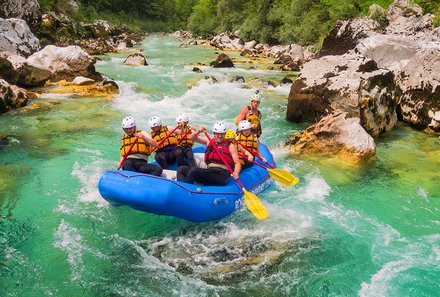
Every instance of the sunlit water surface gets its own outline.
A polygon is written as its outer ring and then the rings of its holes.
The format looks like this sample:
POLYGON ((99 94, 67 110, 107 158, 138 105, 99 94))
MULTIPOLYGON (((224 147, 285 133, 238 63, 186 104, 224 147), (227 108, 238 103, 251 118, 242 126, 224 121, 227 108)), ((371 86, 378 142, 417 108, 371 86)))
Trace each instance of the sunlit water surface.
MULTIPOLYGON (((32 102, 39 105, 38 109, 25 108, 0 116, 0 203, 0 296, 438 296, 440 289, 440 142, 438 137, 425 134, 400 125, 388 136, 377 140, 377 160, 357 167, 345 165, 333 159, 310 160, 289 157, 282 145, 290 134, 305 127, 284 121, 289 86, 265 87, 264 81, 280 81, 287 73, 249 69, 250 64, 239 64, 233 69, 214 69, 200 65, 203 74, 191 71, 198 62, 207 65, 218 56, 214 49, 199 47, 179 48, 180 41, 171 37, 150 36, 141 44, 150 66, 130 67, 121 65, 128 53, 103 56, 97 64, 97 70, 117 81, 122 93, 113 100, 75 96, 46 95, 32 102), (178 113, 188 113, 192 124, 211 126, 217 118, 231 123, 238 111, 258 87, 267 99, 260 105, 265 120, 262 141, 272 149, 279 166, 294 173, 301 181, 293 188, 275 184, 258 196, 271 214, 267 220, 258 222, 245 208, 218 222, 195 224, 180 219, 149 214, 123 207, 113 208, 98 195, 97 183, 102 171, 116 167, 121 135, 120 120, 127 115, 135 115, 139 128, 147 129, 147 118, 158 116, 171 127, 178 113), (244 76, 246 84, 229 82, 235 76, 244 76), (213 76, 220 82, 212 85, 204 76, 213 76)), ((233 52, 232 57, 241 58, 233 52)))

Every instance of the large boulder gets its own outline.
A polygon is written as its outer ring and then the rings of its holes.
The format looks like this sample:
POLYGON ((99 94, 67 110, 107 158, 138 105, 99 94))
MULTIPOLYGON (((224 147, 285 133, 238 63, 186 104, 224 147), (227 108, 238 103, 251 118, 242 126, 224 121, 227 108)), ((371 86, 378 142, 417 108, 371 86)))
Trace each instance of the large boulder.
POLYGON ((0 52, 0 76, 7 80, 9 83, 14 84, 25 87, 34 87, 41 86, 52 76, 51 72, 47 69, 36 66, 31 64, 27 62, 26 58, 18 55, 9 55, 4 52, 0 52))
POLYGON ((133 53, 135 54, 131 54, 125 59, 124 64, 124 65, 131 66, 148 66, 145 56, 139 53, 133 53))
POLYGON ((63 80, 61 79, 72 80, 78 76, 84 76, 96 80, 102 80, 101 76, 95 69, 94 65, 96 61, 93 57, 86 53, 84 50, 77 46, 60 47, 49 45, 40 51, 35 53, 28 58, 28 62, 39 67, 48 69, 52 74, 52 80, 63 80))
POLYGON ((300 154, 326 156, 337 156, 350 161, 357 162, 374 158, 375 154, 376 148, 373 138, 365 131, 359 123, 357 118, 352 118, 345 112, 338 112, 329 115, 323 118, 317 123, 311 126, 302 132, 295 134, 288 142, 291 154, 300 154))
POLYGON ((408 63, 400 71, 400 75, 396 78, 396 82, 402 92, 399 98, 399 110, 402 120, 410 124, 419 129, 428 129, 434 132, 440 133, 440 44, 435 48, 431 48, 425 49, 410 59, 408 63))
POLYGON ((300 77, 293 83, 289 96, 286 116, 287 120, 296 122, 315 121, 337 110, 346 111, 350 117, 359 118, 361 124, 367 132, 374 136, 378 136, 392 130, 397 122, 396 105, 394 94, 393 74, 390 70, 379 69, 374 61, 354 54, 347 54, 342 56, 326 56, 317 60, 313 60, 305 64, 300 77))
MULTIPOLYGON (((398 28, 405 27, 402 34, 375 35, 362 40, 355 48, 356 52, 375 61, 379 67, 389 69, 393 72, 395 79, 394 83, 397 87, 396 100, 400 119, 421 130, 428 128, 435 132, 440 132, 435 119, 436 112, 440 112, 440 91, 439 87, 440 51, 440 35, 434 30, 426 30, 423 18, 418 14, 418 10, 409 9, 405 12, 410 15, 407 23, 399 17, 389 24, 398 28), (407 36, 407 32, 412 30, 413 35, 407 36), (414 27, 406 27, 412 23, 414 27)), ((395 1, 400 3, 406 1, 395 1)))
POLYGON ((39 40, 34 36, 29 27, 24 20, 16 18, 4 19, 0 17, 0 51, 10 52, 8 53, 22 55, 26 57, 39 50, 40 48, 39 40))
POLYGON ((329 55, 341 55, 355 48, 359 41, 371 35, 376 35, 375 30, 379 29, 380 24, 376 21, 367 17, 360 18, 344 21, 337 21, 336 25, 324 39, 323 44, 320 50, 317 54, 317 57, 321 57, 329 55))
POLYGON ((382 12, 377 5, 373 5, 370 9, 369 17, 364 17, 343 21, 338 21, 335 27, 324 39, 322 47, 317 55, 319 57, 330 55, 341 55, 357 47, 357 45, 370 37, 379 38, 397 38, 407 44, 404 39, 408 37, 420 45, 420 38, 426 38, 426 35, 430 33, 432 29, 432 25, 433 15, 429 14, 423 16, 421 7, 408 0, 395 0, 390 6, 387 12, 382 12))
POLYGON ((211 62, 210 65, 211 66, 215 68, 223 68, 234 67, 234 65, 232 61, 228 55, 223 53, 222 53, 220 54, 219 54, 216 60, 211 62))
POLYGON ((39 22, 41 17, 40 6, 37 0, 2 0, 0 6, 0 18, 19 18, 25 20, 30 26, 35 27, 39 22))

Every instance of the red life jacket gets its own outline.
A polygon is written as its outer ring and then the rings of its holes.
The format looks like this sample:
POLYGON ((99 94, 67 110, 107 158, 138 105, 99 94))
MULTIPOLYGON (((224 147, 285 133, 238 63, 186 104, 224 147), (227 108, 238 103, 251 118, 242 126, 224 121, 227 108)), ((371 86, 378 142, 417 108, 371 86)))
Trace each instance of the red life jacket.
MULTIPOLYGON (((231 154, 229 150, 229 146, 231 142, 230 140, 224 140, 220 143, 215 143, 215 144, 222 156, 233 171, 235 165, 231 154)), ((210 142, 206 148, 204 158, 205 163, 208 164, 212 163, 216 164, 225 165, 224 163, 210 142)))

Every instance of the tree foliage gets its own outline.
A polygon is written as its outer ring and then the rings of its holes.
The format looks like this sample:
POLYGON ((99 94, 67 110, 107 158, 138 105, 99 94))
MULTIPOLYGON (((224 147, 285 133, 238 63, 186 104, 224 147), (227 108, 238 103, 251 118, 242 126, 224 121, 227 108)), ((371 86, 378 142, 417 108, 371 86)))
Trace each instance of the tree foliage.
MULTIPOLYGON (((80 5, 80 19, 86 20, 102 18, 115 22, 131 23, 147 31, 162 31, 184 29, 192 31, 195 35, 204 37, 226 31, 238 31, 240 36, 246 40, 254 40, 271 44, 280 43, 298 43, 304 45, 317 45, 334 26, 336 20, 343 20, 367 14, 370 6, 375 3, 386 9, 394 0, 249 0, 245 1, 241 0, 77 0, 80 5)), ((412 0, 422 6, 424 11, 436 14, 435 24, 440 25, 440 0, 412 0)), ((56 2, 61 0, 40 0, 40 4, 45 10, 54 9, 56 2)))

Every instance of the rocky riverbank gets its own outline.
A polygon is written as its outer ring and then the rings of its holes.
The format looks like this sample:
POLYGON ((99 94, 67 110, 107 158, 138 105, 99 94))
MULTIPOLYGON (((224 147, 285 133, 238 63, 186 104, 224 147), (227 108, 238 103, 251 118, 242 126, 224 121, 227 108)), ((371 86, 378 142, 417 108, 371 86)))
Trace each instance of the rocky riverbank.
POLYGON ((421 8, 407 0, 396 0, 386 11, 375 5, 371 6, 369 16, 340 22, 325 39, 322 48, 315 59, 304 64, 299 77, 292 85, 289 96, 286 116, 287 120, 295 122, 318 122, 306 130, 293 136, 289 142, 292 153, 315 153, 333 155, 340 153, 345 159, 347 150, 355 152, 352 156, 354 160, 364 160, 374 157, 375 143, 368 137, 358 137, 365 134, 376 138, 391 132, 398 121, 402 121, 418 129, 431 133, 440 134, 440 27, 434 28, 432 24, 433 16, 429 14, 423 15, 421 8), (354 129, 348 129, 355 121, 359 126, 354 129), (318 142, 320 149, 315 149, 318 142))
POLYGON ((102 54, 132 47, 145 37, 143 32, 131 32, 125 25, 114 25, 102 20, 96 20, 90 23, 78 23, 72 19, 78 10, 78 5, 74 0, 66 1, 57 1, 57 10, 42 15, 37 0, 6 0, 0 10, 0 77, 1 81, 0 98, 0 113, 16 108, 25 106, 28 100, 36 95, 25 90, 48 85, 46 89, 38 89, 38 91, 63 92, 58 86, 66 87, 64 92, 80 92, 84 89, 85 94, 92 94, 95 89, 97 95, 118 93, 117 84, 108 80, 94 69, 96 60, 92 55, 102 54), (80 77, 87 78, 87 88, 78 87, 78 82, 85 83, 80 77), (53 83, 62 80, 68 83, 56 84, 57 88, 53 87, 53 83))

